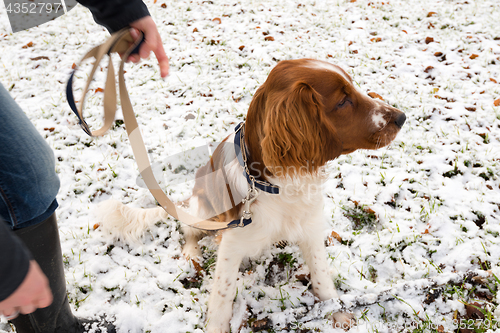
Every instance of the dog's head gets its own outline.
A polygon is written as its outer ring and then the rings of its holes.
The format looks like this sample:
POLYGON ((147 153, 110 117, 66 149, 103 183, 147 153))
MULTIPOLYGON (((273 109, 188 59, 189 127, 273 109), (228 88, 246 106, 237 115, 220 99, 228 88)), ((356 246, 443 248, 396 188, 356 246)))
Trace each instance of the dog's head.
POLYGON ((312 173, 327 162, 343 154, 347 154, 359 149, 377 149, 390 143, 396 136, 406 119, 404 113, 380 101, 369 97, 359 91, 354 85, 349 75, 339 67, 323 61, 307 59, 281 61, 271 72, 264 84, 258 89, 248 111, 246 140, 252 156, 259 156, 267 171, 276 176, 283 175, 293 176, 303 172, 312 173))

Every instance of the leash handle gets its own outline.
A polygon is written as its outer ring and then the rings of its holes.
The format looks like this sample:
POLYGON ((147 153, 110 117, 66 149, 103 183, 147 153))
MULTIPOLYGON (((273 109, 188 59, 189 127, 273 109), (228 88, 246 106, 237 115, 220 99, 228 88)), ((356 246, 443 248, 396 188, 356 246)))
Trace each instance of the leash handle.
POLYGON ((67 83, 66 92, 68 103, 71 109, 76 115, 83 130, 90 136, 99 136, 104 134, 112 125, 115 118, 117 101, 116 96, 115 76, 114 69, 111 57, 112 53, 116 52, 124 55, 127 54, 127 57, 122 56, 122 62, 132 54, 138 54, 140 48, 145 40, 142 32, 137 40, 133 40, 127 27, 115 33, 104 43, 94 48, 87 53, 73 69, 67 83), (99 129, 95 131, 91 131, 83 116, 84 102, 88 89, 96 71, 104 55, 109 55, 108 71, 104 91, 104 125, 99 129), (75 101, 72 87, 75 73, 82 62, 90 58, 95 58, 95 60, 78 106, 75 101))
POLYGON ((121 60, 118 75, 118 80, 121 105, 125 126, 140 173, 150 192, 164 210, 173 217, 187 225, 201 230, 220 230, 248 225, 252 220, 247 218, 234 220, 229 222, 217 222, 197 217, 190 214, 174 204, 167 196, 160 187, 154 176, 147 152, 133 109, 125 83, 124 72, 124 64, 130 55, 138 52, 140 46, 144 41, 144 35, 134 41, 128 28, 115 32, 104 44, 95 47, 84 56, 80 62, 92 57, 96 58, 78 107, 75 102, 72 87, 75 72, 78 66, 75 67, 69 78, 66 90, 69 105, 78 118, 82 128, 89 136, 101 136, 111 127, 115 118, 117 99, 114 69, 110 55, 114 52, 121 53, 121 60), (108 70, 104 92, 104 125, 96 131, 91 131, 82 114, 86 94, 98 66, 104 55, 109 55, 109 61, 108 70))

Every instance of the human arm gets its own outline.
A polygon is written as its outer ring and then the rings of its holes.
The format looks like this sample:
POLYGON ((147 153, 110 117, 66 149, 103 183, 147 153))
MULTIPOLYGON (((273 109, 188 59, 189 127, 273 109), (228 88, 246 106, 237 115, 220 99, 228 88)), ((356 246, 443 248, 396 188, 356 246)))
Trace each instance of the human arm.
POLYGON ((10 316, 17 312, 25 314, 33 312, 38 308, 45 307, 51 304, 52 300, 52 296, 47 279, 36 262, 31 260, 31 256, 22 243, 7 227, 3 221, 0 221, 0 253, 3 253, 0 257, 0 315, 10 316))

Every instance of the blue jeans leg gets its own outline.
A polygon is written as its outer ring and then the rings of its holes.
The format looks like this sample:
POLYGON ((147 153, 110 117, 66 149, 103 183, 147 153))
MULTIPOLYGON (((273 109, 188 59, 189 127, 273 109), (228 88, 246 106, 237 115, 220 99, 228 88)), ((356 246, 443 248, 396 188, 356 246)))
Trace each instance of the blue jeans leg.
POLYGON ((59 179, 55 171, 55 160, 53 152, 18 105, 0 83, 0 218, 6 221, 12 229, 18 229, 34 225, 43 221, 53 214, 58 205, 56 199, 60 184, 59 179))

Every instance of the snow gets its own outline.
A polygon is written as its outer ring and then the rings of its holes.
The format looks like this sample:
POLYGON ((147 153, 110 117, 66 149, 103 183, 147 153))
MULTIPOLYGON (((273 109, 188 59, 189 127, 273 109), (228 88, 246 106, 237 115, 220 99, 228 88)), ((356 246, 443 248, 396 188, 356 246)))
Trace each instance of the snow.
MULTIPOLYGON (((401 331, 416 322, 441 326, 445 333, 453 330, 456 313, 465 316, 465 307, 459 294, 443 294, 428 304, 424 302, 430 290, 462 283, 470 273, 487 276, 486 268, 499 277, 500 143, 500 108, 493 103, 500 98, 500 32, 497 0, 465 1, 352 1, 336 0, 313 1, 146 1, 159 28, 171 65, 171 76, 162 80, 154 58, 126 66, 127 87, 152 161, 159 166, 170 155, 212 142, 220 142, 244 117, 253 94, 279 60, 302 58, 324 59, 345 69, 362 91, 379 93, 387 103, 405 112, 408 120, 392 145, 377 151, 358 151, 329 163, 325 188, 325 215, 330 229, 324 239, 334 230, 343 241, 327 240, 329 263, 343 304, 354 313, 359 323, 350 332, 401 331), (372 218, 358 224, 351 216, 366 216, 373 211, 372 218)), ((61 182, 58 215, 69 297, 76 314, 82 317, 106 316, 115 322, 120 332, 202 332, 214 266, 215 247, 208 238, 203 240, 205 266, 201 275, 181 255, 183 238, 177 223, 170 219, 156 225, 137 243, 125 244, 94 228, 96 203, 111 198, 139 207, 153 207, 156 201, 138 181, 138 172, 123 125, 118 124, 102 138, 89 138, 80 128, 65 99, 65 85, 72 67, 90 48, 105 41, 108 32, 94 23, 89 12, 80 5, 55 21, 11 35, 4 7, 0 6, 0 81, 10 92, 54 150, 61 182)), ((295 244, 270 249, 254 260, 246 260, 240 270, 231 326, 233 331, 251 332, 251 321, 269 318, 278 332, 309 330, 338 333, 327 319, 328 312, 339 308, 339 303, 318 303, 309 288, 296 277, 308 272, 295 244), (276 264, 280 254, 290 254, 294 260, 288 266, 276 264), (277 277, 269 273, 275 266, 277 277)), ((101 94, 94 89, 103 88, 105 71, 98 72, 86 102, 85 117, 94 130, 102 123, 101 94)), ((168 185, 168 179, 161 184, 175 201, 189 196, 189 186, 168 185)), ((75 95, 80 96, 89 66, 85 66, 76 74, 75 95)), ((498 318, 498 294, 489 301, 498 318)), ((6 323, 0 323, 0 332, 11 332, 6 323)))

